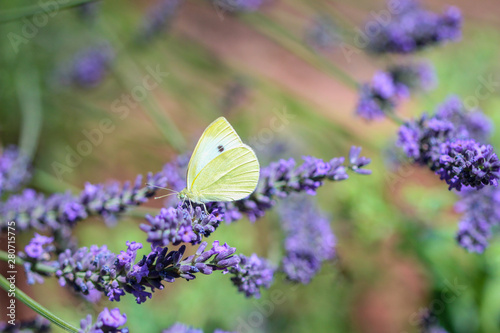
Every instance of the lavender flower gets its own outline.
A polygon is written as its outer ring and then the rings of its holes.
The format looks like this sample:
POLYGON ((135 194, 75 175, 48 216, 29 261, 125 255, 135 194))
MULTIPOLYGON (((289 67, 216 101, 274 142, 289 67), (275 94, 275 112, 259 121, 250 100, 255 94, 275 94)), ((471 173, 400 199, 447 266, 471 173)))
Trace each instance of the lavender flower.
POLYGON ((455 99, 449 99, 444 105, 440 107, 434 117, 429 117, 425 114, 419 119, 407 122, 399 129, 397 145, 401 147, 408 157, 418 164, 427 166, 448 183, 450 189, 456 188, 459 192, 462 186, 471 186, 475 188, 480 188, 486 185, 496 185, 499 177, 500 161, 490 145, 479 144, 474 140, 469 138, 470 133, 475 133, 473 129, 478 127, 470 125, 469 116, 460 108, 461 103, 455 99))
POLYGON ((470 186, 474 188, 479 189, 487 185, 497 186, 498 182, 500 167, 500 162, 491 145, 483 145, 479 144, 473 140, 458 140, 441 145, 441 154, 437 167, 436 174, 440 175, 440 178, 445 180, 450 189, 455 188, 460 191, 463 186, 470 186))
POLYGON ((56 266, 55 274, 62 286, 68 285, 73 287, 75 291, 87 294, 92 289, 96 289, 102 292, 112 301, 120 301, 120 297, 128 293, 135 296, 138 304, 142 303, 151 297, 155 289, 163 290, 162 280, 171 283, 178 278, 189 280, 195 279, 198 272, 206 275, 218 270, 228 272, 230 268, 235 268, 240 262, 240 258, 234 255, 235 249, 226 244, 222 245, 217 241, 213 241, 212 248, 206 250, 207 242, 201 243, 196 253, 183 259, 186 246, 182 246, 176 251, 170 251, 166 248, 156 247, 146 256, 136 262, 137 249, 142 248, 142 244, 134 242, 127 242, 128 249, 117 255, 109 251, 106 246, 98 247, 82 248, 74 252, 67 250, 59 255, 56 266))
POLYGON ((71 82, 82 87, 87 88, 95 87, 104 79, 107 69, 109 68, 114 57, 113 52, 109 44, 104 44, 85 49, 79 52, 74 59, 69 74, 71 82))
POLYGON ((282 260, 280 270, 284 272, 288 280, 304 284, 309 283, 319 270, 323 261, 333 259, 335 255, 335 249, 336 241, 328 220, 315 206, 312 201, 295 195, 284 202, 280 210, 281 220, 281 224, 285 234, 285 254, 282 260))
POLYGON ((94 185, 87 183, 79 196, 74 196, 69 193, 58 193, 47 197, 30 189, 24 190, 21 194, 10 196, 6 202, 0 203, 0 214, 3 218, 0 226, 3 231, 7 226, 7 221, 15 220, 18 232, 32 228, 42 231, 52 231, 59 230, 64 226, 74 226, 75 223, 92 215, 102 215, 108 223, 112 223, 129 208, 144 203, 158 191, 154 186, 165 187, 167 183, 167 174, 171 173, 172 165, 167 165, 164 170, 156 174, 147 174, 147 182, 153 186, 143 186, 143 179, 141 175, 137 176, 133 185, 129 182, 125 182, 122 187, 117 182, 106 185, 94 185))
POLYGON ((492 234, 492 228, 498 225, 500 221, 500 191, 498 187, 489 186, 480 190, 476 190, 471 188, 466 188, 459 192, 460 199, 455 206, 455 210, 463 215, 459 224, 459 229, 456 238, 460 246, 471 252, 482 253, 489 244, 489 239, 492 234))
POLYGON ((25 248, 25 252, 28 257, 33 259, 42 260, 50 260, 50 252, 54 252, 55 248, 52 244, 54 237, 48 237, 35 233, 34 237, 25 248))
POLYGON ((246 295, 246 297, 251 297, 260 298, 260 287, 269 288, 273 279, 275 268, 270 262, 265 259, 259 257, 255 254, 253 254, 249 257, 242 255, 237 256, 240 260, 239 264, 228 269, 230 273, 234 275, 231 280, 235 286, 237 286, 238 290, 246 295))
POLYGON ((389 53, 400 53, 404 54, 414 52, 432 46, 450 41, 455 41, 461 39, 461 33, 462 17, 459 9, 455 7, 449 7, 441 15, 423 9, 420 5, 418 1, 410 0, 399 4, 399 14, 392 16, 389 24, 380 25, 378 28, 380 32, 369 36, 368 49, 373 52, 378 54, 389 53))
POLYGON ((105 309, 99 314, 95 323, 92 323, 92 316, 88 315, 85 319, 82 319, 81 324, 81 328, 78 333, 127 333, 129 332, 128 328, 121 328, 119 327, 125 325, 127 318, 126 314, 121 314, 119 308, 112 309, 111 311, 107 308, 103 308, 105 309))
POLYGON ((173 18, 177 12, 181 1, 179 0, 161 0, 149 9, 145 17, 139 30, 139 37, 143 40, 149 40, 168 28, 171 24, 173 18))
POLYGON ((19 322, 15 322, 15 325, 5 322, 0 321, 0 332, 7 333, 26 333, 30 332, 43 333, 47 333, 51 332, 50 322, 42 316, 38 316, 32 320, 23 321, 19 322))
POLYGON ((0 158, 0 194, 7 192, 12 192, 16 191, 28 181, 31 177, 29 158, 20 152, 16 147, 11 145, 4 149, 0 158))
POLYGON ((456 96, 451 96, 444 100, 446 101, 437 107, 435 118, 451 122, 456 127, 454 137, 463 139, 468 138, 474 139, 480 142, 485 142, 489 141, 493 126, 490 120, 478 109, 468 111, 465 107, 460 99, 456 96))
POLYGON ((401 91, 396 85, 392 77, 386 72, 379 71, 374 76, 372 80, 369 84, 361 84, 359 94, 360 95, 358 104, 356 108, 356 114, 361 117, 368 120, 376 120, 384 118, 387 113, 393 112, 399 101, 402 96, 400 95, 401 91))
POLYGON ((370 174, 369 170, 363 168, 371 162, 368 158, 360 157, 360 148, 353 147, 350 152, 348 165, 344 166, 345 158, 334 158, 328 162, 312 157, 304 157, 302 166, 296 167, 293 159, 279 161, 272 163, 267 167, 261 169, 260 181, 254 193, 247 198, 236 202, 230 202, 210 203, 207 207, 208 215, 200 205, 186 203, 182 206, 173 207, 161 210, 159 216, 146 216, 147 224, 142 224, 140 229, 147 233, 149 242, 156 246, 166 246, 170 244, 176 245, 186 241, 192 244, 199 244, 203 237, 207 237, 216 230, 221 221, 232 222, 241 218, 244 213, 253 222, 264 215, 266 211, 272 208, 276 203, 276 198, 286 198, 290 193, 303 192, 311 195, 315 194, 317 189, 322 186, 325 180, 340 181, 348 178, 347 171, 348 169, 359 174, 370 174))

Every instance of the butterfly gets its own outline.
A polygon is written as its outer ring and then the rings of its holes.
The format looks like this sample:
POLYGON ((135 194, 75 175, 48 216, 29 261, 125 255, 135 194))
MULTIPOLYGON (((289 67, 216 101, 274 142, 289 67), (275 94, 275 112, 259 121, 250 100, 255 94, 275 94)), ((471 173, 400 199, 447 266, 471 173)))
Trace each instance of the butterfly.
POLYGON ((188 200, 195 203, 203 204, 216 201, 234 201, 242 199, 250 195, 255 189, 259 180, 260 168, 255 152, 247 145, 243 143, 234 129, 224 117, 219 117, 206 128, 196 146, 189 162, 187 172, 187 187, 178 193, 178 198, 183 201, 188 200))

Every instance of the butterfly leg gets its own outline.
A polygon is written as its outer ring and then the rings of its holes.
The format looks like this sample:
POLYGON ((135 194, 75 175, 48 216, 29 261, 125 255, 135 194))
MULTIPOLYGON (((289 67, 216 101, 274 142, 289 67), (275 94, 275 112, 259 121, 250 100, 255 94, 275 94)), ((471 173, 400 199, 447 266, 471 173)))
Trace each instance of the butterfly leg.
POLYGON ((205 212, 208 216, 209 215, 208 211, 206 207, 205 203, 202 203, 204 207, 205 212))

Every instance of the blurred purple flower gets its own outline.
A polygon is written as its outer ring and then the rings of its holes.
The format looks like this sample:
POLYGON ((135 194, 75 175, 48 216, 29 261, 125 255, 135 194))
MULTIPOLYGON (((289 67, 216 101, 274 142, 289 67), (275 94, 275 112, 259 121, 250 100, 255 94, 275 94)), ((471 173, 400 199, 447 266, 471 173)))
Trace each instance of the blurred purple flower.
POLYGON ((359 100, 356 109, 356 114, 361 117, 367 120, 376 120, 384 118, 387 113, 393 112, 395 108, 398 104, 401 96, 399 95, 400 91, 397 87, 393 79, 389 73, 380 71, 375 74, 370 83, 361 84, 359 92, 359 100))
POLYGON ((31 239, 29 243, 25 248, 25 252, 27 256, 33 259, 44 260, 44 259, 49 261, 50 257, 49 253, 55 249, 52 243, 55 239, 52 237, 48 237, 35 233, 33 238, 31 239))
POLYGON ((141 40, 149 40, 159 34, 163 31, 167 30, 170 26, 172 21, 178 10, 181 0, 160 0, 156 4, 149 8, 142 22, 138 35, 141 40))
POLYGON ((309 283, 319 270, 323 261, 333 259, 335 254, 336 239, 330 227, 329 221, 318 209, 310 199, 294 195, 283 203, 280 208, 281 224, 285 234, 285 254, 282 260, 280 270, 284 272, 288 280, 304 284, 309 283))
POLYGON ((458 244, 470 252, 483 253, 489 244, 489 240, 492 234, 492 229, 500 224, 500 188, 489 186, 480 190, 476 190, 469 187, 464 189, 459 193, 460 199, 455 206, 455 210, 463 215, 459 224, 459 229, 456 236, 458 244))
POLYGON ((2 151, 2 155, 0 157, 0 195, 6 192, 12 192, 16 191, 21 187, 28 182, 31 177, 29 158, 19 151, 16 146, 11 145, 7 147, 2 151))
POLYGON ((75 84, 85 88, 89 88, 97 86, 104 78, 107 71, 110 66, 114 56, 113 50, 109 44, 105 43, 82 50, 74 57, 69 76, 73 84, 75 84))
POLYGON ((412 0, 406 0, 398 6, 399 13, 390 17, 390 21, 386 24, 379 23, 378 33, 369 35, 368 49, 373 52, 378 54, 389 53, 400 53, 404 54, 414 52, 432 46, 450 41, 458 41, 461 37, 462 16, 459 9, 455 7, 448 7, 442 15, 423 9, 418 1, 412 0))
POLYGON ((235 286, 237 286, 238 290, 246 295, 246 297, 251 297, 260 298, 260 287, 269 288, 272 282, 275 270, 275 267, 270 262, 263 258, 258 257, 255 253, 248 257, 241 255, 237 256, 240 260, 239 265, 229 268, 229 273, 234 275, 231 280, 235 286))

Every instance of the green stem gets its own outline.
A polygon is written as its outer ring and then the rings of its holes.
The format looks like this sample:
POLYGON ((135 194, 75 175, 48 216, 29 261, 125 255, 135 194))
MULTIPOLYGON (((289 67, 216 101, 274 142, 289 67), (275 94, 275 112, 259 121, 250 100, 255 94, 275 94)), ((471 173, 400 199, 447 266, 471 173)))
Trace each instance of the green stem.
POLYGON ((0 16, 0 24, 9 22, 17 20, 22 18, 32 16, 44 12, 48 14, 62 10, 67 9, 78 6, 83 4, 98 1, 96 0, 76 0, 63 4, 59 3, 59 6, 50 6, 53 8, 45 8, 38 5, 28 6, 20 8, 9 10, 4 11, 0 16))
MULTIPOLYGON (((37 272, 52 273, 53 273, 57 270, 53 267, 42 263, 38 263, 34 265, 32 269, 37 272)), ((0 251, 0 260, 6 261, 10 260, 8 257, 8 253, 4 251, 0 251)), ((16 264, 18 265, 22 265, 26 262, 24 260, 16 256, 16 264)))
MULTIPOLYGON (((15 298, 19 300, 25 304, 33 310, 53 323, 69 332, 77 333, 78 329, 72 325, 71 325, 60 318, 56 316, 47 309, 37 302, 31 298, 21 290, 15 287, 15 298)), ((9 293, 11 283, 7 279, 4 275, 0 275, 0 286, 9 293)))
POLYGON ((38 71, 35 66, 26 63, 20 66, 15 82, 22 118, 21 136, 19 142, 20 149, 31 159, 33 159, 38 143, 40 132, 41 132, 42 116, 41 96, 38 71))

